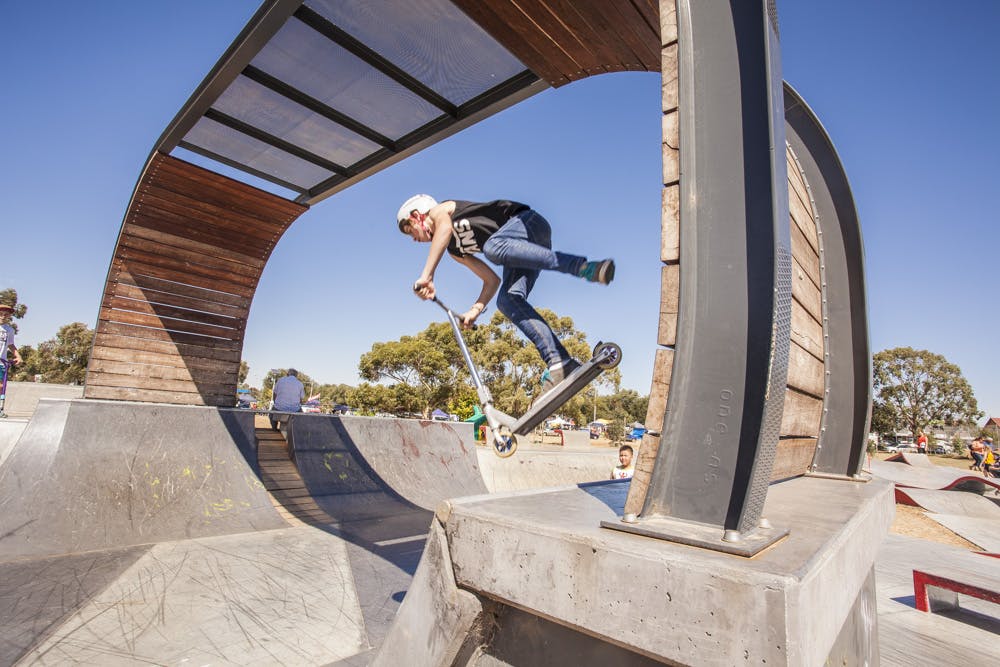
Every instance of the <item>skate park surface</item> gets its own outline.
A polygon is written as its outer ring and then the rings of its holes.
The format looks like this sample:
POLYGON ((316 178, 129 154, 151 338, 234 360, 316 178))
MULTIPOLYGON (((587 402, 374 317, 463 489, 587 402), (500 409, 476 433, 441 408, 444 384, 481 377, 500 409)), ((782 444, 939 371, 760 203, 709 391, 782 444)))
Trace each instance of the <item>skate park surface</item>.
MULTIPOLYGON (((512 506, 534 502, 527 489, 549 488, 542 512, 566 514, 583 505, 612 519, 619 513, 627 482, 603 482, 616 458, 615 450, 522 445, 512 458, 502 460, 474 442, 468 425, 404 420, 295 415, 278 436, 245 411, 85 400, 42 400, 14 443, 0 472, 0 664, 210 664, 365 665, 385 638, 421 558, 434 513, 449 498, 454 512, 487 512, 497 498, 512 506), (287 450, 297 463, 295 473, 268 473, 264 450, 272 443, 287 450)), ((984 605, 962 604, 975 619, 918 612, 913 606, 912 568, 929 561, 944 564, 966 550, 890 534, 875 565, 882 664, 983 664, 1000 660, 984 605)), ((983 522, 984 507, 979 501, 947 508, 977 507, 963 516, 983 522)), ((579 525, 580 540, 595 532, 603 540, 600 528, 579 525)), ((577 657, 577 664, 595 664, 596 651, 577 657)), ((516 656, 500 657, 493 664, 518 664, 516 656)), ((489 573, 490 553, 483 553, 483 575, 489 573)), ((635 665, 649 660, 635 654, 635 665)))

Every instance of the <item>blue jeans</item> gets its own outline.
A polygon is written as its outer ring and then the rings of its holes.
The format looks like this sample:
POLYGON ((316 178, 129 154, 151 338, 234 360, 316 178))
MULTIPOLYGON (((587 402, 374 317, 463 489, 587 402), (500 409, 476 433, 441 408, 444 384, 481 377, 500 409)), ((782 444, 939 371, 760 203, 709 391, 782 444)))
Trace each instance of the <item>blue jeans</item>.
POLYGON ((483 254, 488 260, 503 267, 502 281, 497 298, 497 307, 535 346, 548 366, 569 359, 569 355, 550 327, 526 300, 541 270, 551 270, 578 276, 586 258, 551 250, 551 228, 546 219, 533 210, 526 210, 511 218, 484 243, 483 254))

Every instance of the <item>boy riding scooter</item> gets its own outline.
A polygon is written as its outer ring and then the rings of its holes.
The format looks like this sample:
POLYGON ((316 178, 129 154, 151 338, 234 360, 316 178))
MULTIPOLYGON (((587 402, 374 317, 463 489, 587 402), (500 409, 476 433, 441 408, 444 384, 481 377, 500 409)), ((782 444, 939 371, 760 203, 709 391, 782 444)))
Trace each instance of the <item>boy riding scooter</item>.
MULTIPOLYGON (((547 323, 528 302, 527 298, 542 270, 556 271, 603 284, 609 284, 614 279, 615 265, 613 260, 590 261, 584 257, 551 250, 551 226, 542 216, 525 204, 502 200, 481 203, 458 200, 447 200, 439 203, 428 195, 417 195, 404 202, 397 214, 397 223, 401 232, 412 237, 415 242, 431 243, 423 270, 412 288, 421 299, 437 299, 433 276, 445 252, 480 278, 482 287, 479 297, 469 310, 454 316, 463 328, 470 328, 499 289, 496 306, 535 345, 547 367, 542 377, 542 401, 554 387, 578 383, 562 383, 572 376, 582 380, 582 364, 570 356, 547 323), (503 267, 502 279, 483 261, 474 255, 480 252, 493 263, 503 267)), ((602 356, 602 365, 587 381, 599 374, 600 370, 617 365, 617 357, 611 365, 602 356)), ((587 376, 593 363, 587 362, 587 376)))

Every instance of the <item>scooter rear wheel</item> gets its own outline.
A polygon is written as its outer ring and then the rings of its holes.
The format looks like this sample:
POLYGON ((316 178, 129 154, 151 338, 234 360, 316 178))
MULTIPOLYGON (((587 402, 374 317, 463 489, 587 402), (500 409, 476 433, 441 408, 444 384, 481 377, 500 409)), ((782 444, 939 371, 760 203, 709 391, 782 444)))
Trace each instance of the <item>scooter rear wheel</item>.
POLYGON ((611 342, 606 343, 600 343, 596 345, 593 351, 593 357, 597 357, 600 353, 609 352, 609 357, 597 365, 603 370, 608 370, 617 367, 622 359, 622 351, 619 345, 611 342))
POLYGON ((517 438, 514 434, 500 432, 493 435, 493 450, 496 455, 501 458, 507 458, 511 456, 515 453, 518 443, 517 438))

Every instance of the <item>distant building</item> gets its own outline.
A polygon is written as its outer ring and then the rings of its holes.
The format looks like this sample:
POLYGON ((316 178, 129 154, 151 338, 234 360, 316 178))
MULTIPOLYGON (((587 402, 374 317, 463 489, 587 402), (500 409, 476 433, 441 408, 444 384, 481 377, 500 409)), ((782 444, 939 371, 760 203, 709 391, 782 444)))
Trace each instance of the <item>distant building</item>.
POLYGON ((996 442, 1000 441, 1000 417, 989 417, 981 430, 989 432, 996 442))

